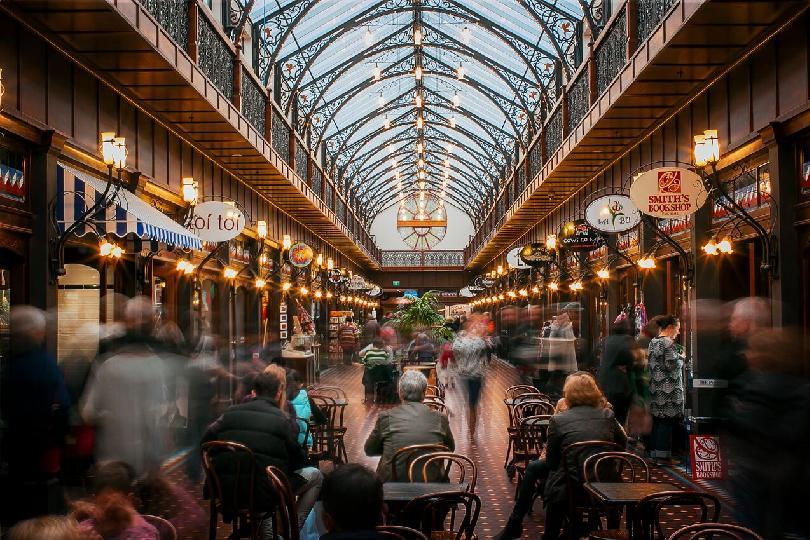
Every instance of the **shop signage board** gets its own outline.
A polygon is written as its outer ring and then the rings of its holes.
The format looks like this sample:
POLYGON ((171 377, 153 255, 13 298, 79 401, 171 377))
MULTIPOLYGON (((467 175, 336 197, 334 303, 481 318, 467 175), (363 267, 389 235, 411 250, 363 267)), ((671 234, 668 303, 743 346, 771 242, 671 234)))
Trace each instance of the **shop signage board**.
POLYGON ((400 285, 400 281, 398 280, 393 280, 392 282, 392 286, 395 287, 399 287, 400 285))
POLYGON ((312 261, 314 257, 314 253, 311 247, 304 243, 300 242, 291 246, 288 253, 289 260, 292 265, 298 268, 303 268, 308 266, 312 261))
POLYGON ((374 284, 368 292, 368 296, 373 297, 377 297, 381 295, 382 291, 380 287, 374 284))
POLYGON ((225 201, 207 201, 195 205, 194 214, 188 228, 202 240, 210 242, 221 242, 231 240, 240 234, 245 226, 245 217, 241 210, 235 206, 225 201))
POLYGON ((339 269, 333 269, 329 271, 328 280, 333 284, 338 284, 342 282, 343 276, 339 269))
POLYGON ((725 465, 722 458, 719 437, 712 435, 690 435, 691 470, 693 479, 721 479, 725 477, 725 465))
POLYGON ((535 242, 522 247, 519 254, 521 260, 531 266, 535 267, 548 265, 555 260, 554 254, 548 251, 544 243, 535 242))
POLYGON ((486 288, 490 288, 494 286, 496 283, 495 279, 488 277, 486 277, 481 280, 481 284, 486 288))
POLYGON ((514 268, 522 269, 526 269, 530 268, 530 265, 523 261, 520 257, 521 247, 516 247, 508 252, 506 256, 507 263, 514 268))
POLYGON ((403 297, 406 298, 418 298, 419 296, 418 290, 414 290, 410 289, 409 290, 405 290, 403 293, 403 297))
POLYGON ((367 287, 364 278, 359 275, 353 275, 349 282, 348 288, 351 290, 363 290, 367 287))
POLYGON ((608 195, 597 198, 586 207, 585 218, 588 224, 595 229, 604 233, 618 233, 626 231, 638 225, 641 219, 641 213, 629 196, 625 195, 608 195))
POLYGON ((563 225, 558 236, 558 241, 562 248, 569 251, 582 252, 588 252, 600 247, 604 244, 604 239, 601 234, 589 225, 585 219, 570 221, 563 225))
POLYGON ((701 178, 697 173, 684 168, 672 168, 662 167, 650 170, 640 174, 634 179, 630 189, 630 197, 641 212, 651 216, 661 218, 684 217, 692 214, 705 204, 707 198, 707 194, 701 178))

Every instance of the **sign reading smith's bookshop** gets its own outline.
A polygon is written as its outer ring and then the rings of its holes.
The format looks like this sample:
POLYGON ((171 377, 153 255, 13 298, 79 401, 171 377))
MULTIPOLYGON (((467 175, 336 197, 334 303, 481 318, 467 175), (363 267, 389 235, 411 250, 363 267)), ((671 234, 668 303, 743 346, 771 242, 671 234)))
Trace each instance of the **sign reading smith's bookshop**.
POLYGON ((700 176, 694 172, 684 168, 676 168, 661 167, 644 172, 635 178, 630 189, 630 198, 642 213, 659 218, 668 218, 685 217, 697 211, 707 201, 707 194, 700 176))

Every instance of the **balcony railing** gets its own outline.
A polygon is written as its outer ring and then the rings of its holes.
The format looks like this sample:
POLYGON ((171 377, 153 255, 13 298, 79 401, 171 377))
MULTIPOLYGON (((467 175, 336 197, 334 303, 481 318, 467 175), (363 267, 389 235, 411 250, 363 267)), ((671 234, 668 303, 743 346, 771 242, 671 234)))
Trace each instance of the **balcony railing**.
POLYGON ((557 101, 550 114, 507 181, 503 185, 501 193, 464 251, 465 263, 469 263, 477 252, 491 239, 502 224, 511 205, 506 207, 506 201, 518 201, 525 189, 531 189, 532 183, 543 167, 587 115, 591 107, 610 86, 625 66, 637 46, 649 38, 679 0, 640 0, 633 2, 635 13, 629 14, 626 2, 600 33, 594 48, 594 53, 568 83, 562 98, 557 101), (526 160, 528 160, 528 175, 523 182, 520 177, 526 160), (512 185, 516 187, 515 192, 511 194, 512 185), (595 87, 591 88, 592 81, 595 87))
POLYGON ((214 87, 239 108, 240 112, 256 131, 270 143, 276 154, 291 167, 298 177, 312 187, 312 194, 334 211, 344 232, 350 236, 361 251, 379 264, 380 252, 370 234, 341 199, 320 163, 312 158, 309 150, 302 140, 293 132, 290 122, 275 103, 254 73, 250 64, 243 61, 235 46, 229 39, 202 0, 139 0, 142 6, 199 67, 214 87))
POLYGON ((382 257, 382 268, 456 268, 461 269, 464 265, 464 252, 460 250, 413 251, 407 251, 403 250, 391 251, 381 251, 382 257))

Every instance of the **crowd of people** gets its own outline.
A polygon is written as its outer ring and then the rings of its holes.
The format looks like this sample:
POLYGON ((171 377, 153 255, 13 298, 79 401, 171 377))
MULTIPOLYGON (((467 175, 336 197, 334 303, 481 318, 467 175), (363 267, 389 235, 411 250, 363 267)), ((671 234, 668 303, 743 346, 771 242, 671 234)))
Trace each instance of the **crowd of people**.
MULTIPOLYGON (((424 404, 428 381, 419 370, 403 370, 390 380, 396 405, 381 412, 363 447, 367 456, 380 456, 376 472, 359 465, 341 465, 325 475, 307 454, 313 443, 309 422, 322 422, 323 414, 308 394, 300 373, 285 367, 271 348, 239 355, 233 372, 223 367, 214 338, 206 338, 191 352, 176 327, 155 328, 151 303, 144 297, 127 301, 122 326, 102 339, 98 355, 85 369, 66 361, 60 367, 44 348, 47 315, 31 306, 14 307, 11 316, 13 354, 3 372, 4 459, 7 464, 3 523, 17 523, 8 534, 13 540, 91 538, 158 539, 154 516, 168 520, 184 539, 205 535, 208 516, 196 501, 195 489, 202 489, 201 451, 215 441, 231 441, 248 447, 255 457, 258 472, 272 466, 284 473, 296 497, 297 524, 305 538, 379 538, 374 528, 383 522, 382 482, 408 477, 407 462, 391 468, 396 451, 410 445, 439 445, 452 452, 456 443, 447 415, 424 404), (191 449, 182 464, 191 486, 174 482, 164 473, 174 425, 182 425, 189 438, 182 443, 191 449), (224 405, 218 397, 223 386, 236 389, 224 405), (179 394, 186 394, 187 406, 177 407, 179 394)), ((679 434, 684 428, 688 372, 678 317, 668 315, 655 316, 637 332, 631 314, 619 314, 601 345, 596 366, 576 356, 578 304, 567 303, 546 325, 530 314, 509 347, 532 382, 559 400, 550 421, 545 452, 526 468, 510 518, 499 539, 520 538, 524 518, 539 493, 545 506, 545 539, 558 538, 566 516, 563 448, 578 441, 603 440, 643 453, 664 466, 678 464, 679 434), (531 359, 544 373, 526 371, 530 336, 542 339, 531 359)), ((797 504, 807 496, 806 457, 810 445, 810 386, 805 377, 803 340, 788 330, 770 328, 770 305, 763 299, 747 298, 730 306, 701 304, 704 331, 725 336, 713 352, 718 376, 730 382, 723 401, 724 427, 737 520, 774 539, 806 532, 797 504)), ((370 318, 361 328, 350 319, 337 332, 346 363, 363 362, 368 399, 375 393, 374 370, 392 370, 401 363, 435 363, 439 385, 463 395, 469 434, 475 436, 482 392, 491 358, 503 352, 489 314, 473 314, 446 323, 452 339, 426 328, 403 340, 395 325, 370 318)), ((269 511, 277 504, 274 485, 265 474, 256 475, 253 495, 256 511, 269 511)), ((234 455, 217 454, 213 462, 224 484, 236 482, 234 455)))

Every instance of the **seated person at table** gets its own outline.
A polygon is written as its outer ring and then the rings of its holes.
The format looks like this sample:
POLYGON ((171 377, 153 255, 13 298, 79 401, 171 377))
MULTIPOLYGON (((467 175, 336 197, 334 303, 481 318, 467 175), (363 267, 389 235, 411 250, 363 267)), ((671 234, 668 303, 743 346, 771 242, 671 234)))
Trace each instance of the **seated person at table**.
POLYGON ((382 524, 384 516, 383 485, 378 476, 365 466, 358 464, 346 464, 337 467, 324 478, 321 494, 323 524, 329 532, 321 536, 321 540, 374 540, 386 538, 376 531, 376 527, 382 524))
POLYGON ((389 383, 393 378, 393 356, 389 347, 387 347, 381 337, 376 337, 371 344, 370 344, 360 352, 361 361, 365 364, 362 382, 365 388, 365 395, 367 400, 374 395, 376 383, 389 383))
MULTIPOLYGON (((286 412, 286 375, 282 367, 271 365, 256 377, 254 385, 255 400, 230 406, 208 429, 203 438, 203 443, 216 440, 238 442, 253 450, 258 471, 254 496, 256 509, 260 512, 272 508, 275 500, 273 487, 264 472, 267 466, 274 465, 284 472, 298 498, 297 505, 299 524, 303 522, 318 496, 322 479, 320 471, 313 467, 306 467, 305 451, 297 441, 297 431, 292 430, 286 412)), ((213 463, 219 472, 225 494, 231 492, 234 478, 233 454, 228 452, 217 456, 213 463)))
POLYGON ((408 353, 408 360, 412 362, 421 363, 428 363, 435 362, 435 349, 433 344, 425 333, 418 333, 413 341, 409 346, 408 353))
POLYGON ((291 412, 294 416, 297 422, 299 428, 297 438, 299 444, 303 446, 306 438, 306 444, 307 448, 311 448, 313 443, 312 435, 307 432, 308 424, 313 414, 308 394, 304 386, 300 373, 294 369, 289 369, 286 373, 287 401, 291 404, 292 408, 291 412))
MULTIPOLYGON (((398 450, 407 446, 423 444, 440 444, 446 446, 450 451, 454 450, 454 439, 449 424, 447 416, 437 411, 432 410, 423 404, 427 383, 426 377, 420 372, 411 370, 404 373, 399 380, 399 395, 403 403, 396 408, 379 413, 375 427, 365 443, 365 453, 370 456, 382 455, 377 468, 377 473, 383 481, 391 480, 391 462, 394 455, 398 450)), ((397 470, 398 481, 407 481, 409 464, 400 459, 397 470)))
POLYGON ((131 540, 158 540, 158 531, 138 513, 133 504, 134 495, 135 469, 123 461, 111 461, 98 464, 92 474, 92 482, 93 496, 91 500, 74 502, 70 516, 79 521, 82 528, 88 531, 93 531, 102 538, 119 538, 131 540))
MULTIPOLYGON (((567 505, 567 494, 562 457, 563 449, 573 443, 595 440, 610 441, 626 446, 627 438, 623 428, 619 425, 592 375, 584 372, 576 372, 567 377, 563 389, 564 399, 557 404, 556 412, 549 421, 547 446, 545 459, 533 460, 527 468, 520 486, 518 497, 505 529, 494 539, 505 540, 521 537, 523 519, 530 509, 539 483, 546 509, 544 540, 554 540, 558 538, 565 517, 567 505)), ((569 463, 569 474, 576 478, 580 476, 578 470, 584 460, 591 452, 582 452, 579 464, 569 463)))

